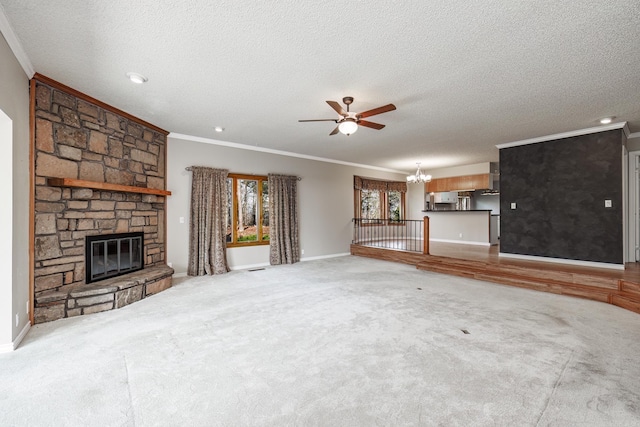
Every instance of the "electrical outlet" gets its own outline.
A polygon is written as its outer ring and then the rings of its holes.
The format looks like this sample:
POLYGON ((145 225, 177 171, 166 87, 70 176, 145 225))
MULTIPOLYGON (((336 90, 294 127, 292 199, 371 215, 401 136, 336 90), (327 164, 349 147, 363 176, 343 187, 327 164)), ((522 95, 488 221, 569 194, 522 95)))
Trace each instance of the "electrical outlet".
POLYGON ((463 233, 459 233, 459 238, 462 238, 463 237, 463 233))
POLYGON ((304 256, 305 251, 303 248, 301 251, 302 256, 303 254, 304 256))
POLYGON ((611 208, 612 206, 612 200, 606 199, 604 202, 605 209, 606 208, 611 208))
POLYGON ((514 202, 513 201, 510 205, 510 208, 513 209, 511 210, 516 209, 516 203, 514 202))
POLYGON ((180 218, 179 216, 179 223, 183 224, 184 222, 185 224, 185 218, 181 216, 180 218))
POLYGON ((29 314, 30 306, 28 299, 26 302, 26 312, 27 316, 29 314))
POLYGON ((17 327, 19 324, 19 314, 16 313, 15 326, 17 327))

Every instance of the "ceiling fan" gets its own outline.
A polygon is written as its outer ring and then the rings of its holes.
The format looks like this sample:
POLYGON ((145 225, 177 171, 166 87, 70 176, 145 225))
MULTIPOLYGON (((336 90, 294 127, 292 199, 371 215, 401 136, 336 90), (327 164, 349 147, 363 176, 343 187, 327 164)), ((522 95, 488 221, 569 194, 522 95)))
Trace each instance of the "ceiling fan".
POLYGON ((354 97, 344 97, 342 101, 347 107, 346 112, 337 101, 326 101, 341 117, 337 119, 321 119, 299 120, 299 122, 333 121, 339 125, 329 135, 334 135, 340 132, 348 136, 357 131, 359 125, 379 130, 385 127, 384 125, 368 121, 362 119, 379 114, 395 110, 395 105, 390 104, 359 113, 354 113, 349 111, 349 106, 353 103, 354 97))

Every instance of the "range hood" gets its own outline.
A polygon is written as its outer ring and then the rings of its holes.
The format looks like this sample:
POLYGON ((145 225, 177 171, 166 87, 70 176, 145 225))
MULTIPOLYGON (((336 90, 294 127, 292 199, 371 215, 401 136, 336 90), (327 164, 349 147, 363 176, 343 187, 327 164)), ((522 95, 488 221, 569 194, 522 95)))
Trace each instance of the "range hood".
POLYGON ((492 180, 492 184, 490 189, 486 189, 482 191, 480 195, 500 195, 500 178, 499 167, 498 163, 493 163, 493 161, 490 165, 491 167, 491 171, 490 175, 492 180))

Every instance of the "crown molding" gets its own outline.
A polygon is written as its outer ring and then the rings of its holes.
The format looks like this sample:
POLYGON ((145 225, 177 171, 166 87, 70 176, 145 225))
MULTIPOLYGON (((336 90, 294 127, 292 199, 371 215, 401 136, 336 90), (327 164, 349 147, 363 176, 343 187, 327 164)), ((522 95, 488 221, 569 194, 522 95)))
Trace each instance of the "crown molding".
POLYGON ((7 18, 1 4, 0 7, 0 32, 4 37, 13 53, 29 79, 31 79, 35 73, 33 66, 22 46, 21 42, 20 42, 7 18))
POLYGON ((167 138, 172 138, 189 141, 209 144, 245 150, 261 152, 279 155, 323 162, 343 165, 387 172, 397 173, 406 175, 406 171, 402 171, 374 166, 337 160, 285 151, 247 145, 201 137, 194 136, 170 132, 167 138))
POLYGON ((629 131, 626 120, 625 122, 623 122, 607 125, 595 127, 572 131, 529 139, 501 144, 495 146, 500 149, 531 144, 555 140, 572 137, 618 129, 622 129, 626 136, 629 137, 629 131))

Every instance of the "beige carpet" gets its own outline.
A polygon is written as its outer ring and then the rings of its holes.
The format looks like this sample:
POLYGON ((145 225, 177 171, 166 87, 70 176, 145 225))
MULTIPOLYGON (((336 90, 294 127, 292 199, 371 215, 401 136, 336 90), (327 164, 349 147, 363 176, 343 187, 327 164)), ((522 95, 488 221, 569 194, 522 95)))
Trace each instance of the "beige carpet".
POLYGON ((640 426, 640 315, 599 303, 419 271, 408 266, 356 257, 345 257, 251 271, 235 271, 223 276, 190 278, 164 292, 119 310, 34 326, 17 351, 0 355, 0 426, 535 426, 640 426))

